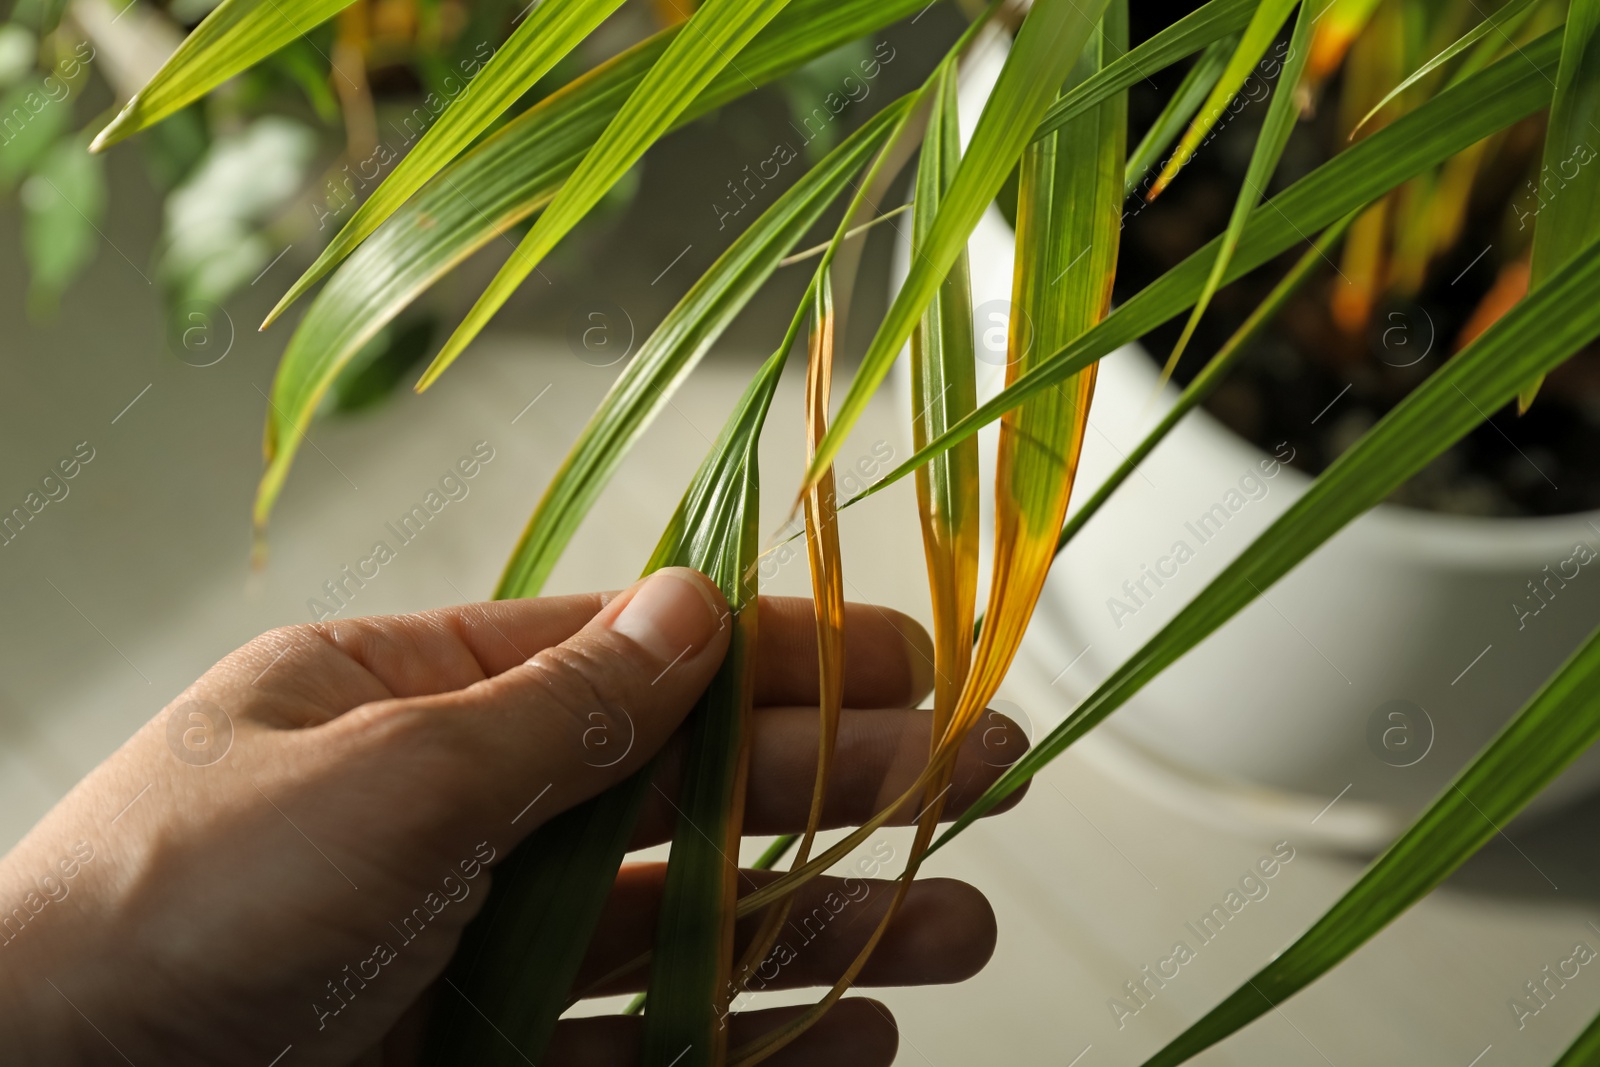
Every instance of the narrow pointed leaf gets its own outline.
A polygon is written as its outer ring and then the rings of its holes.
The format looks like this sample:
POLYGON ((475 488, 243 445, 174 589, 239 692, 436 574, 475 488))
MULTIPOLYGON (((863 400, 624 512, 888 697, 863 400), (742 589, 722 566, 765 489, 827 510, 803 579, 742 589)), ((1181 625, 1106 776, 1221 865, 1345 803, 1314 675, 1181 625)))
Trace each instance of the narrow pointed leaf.
POLYGON ((1160 385, 1168 380, 1220 284, 1250 215, 1262 198, 1281 157, 1298 115, 1295 93, 1308 54, 1313 16, 1311 3, 1302 3, 1290 40, 1288 53, 1281 67, 1262 127, 1209 274, 1182 332, 1161 372, 1160 385))
MULTIPOLYGON (((257 493, 254 512, 257 529, 263 528, 314 413, 327 389, 362 346, 446 272, 546 204, 680 29, 667 30, 589 72, 525 112, 443 171, 357 248, 312 302, 277 367, 264 433, 265 470, 257 493)), ((795 0, 738 57, 738 70, 725 70, 678 119, 680 124, 743 95, 843 43, 921 9, 925 0, 795 0)))
POLYGON ((1107 0, 1040 0, 1031 7, 977 124, 970 143, 941 206, 928 239, 875 334, 828 433, 806 475, 806 484, 812 483, 833 458, 948 273, 985 208, 993 200, 1097 24, 1107 0))
POLYGON ((341 262, 356 246, 523 95, 564 56, 621 5, 622 0, 543 0, 524 18, 483 69, 447 107, 419 141, 395 167, 267 316, 266 326, 303 293, 341 262))
POLYGON ((544 257, 654 143, 724 67, 785 5, 788 0, 706 0, 693 14, 565 183, 422 376, 416 388, 425 389, 462 351, 544 257))
MULTIPOLYGON (((833 471, 831 467, 803 499, 804 525, 818 652, 818 734, 817 757, 810 808, 792 866, 805 864, 822 821, 842 712, 844 645, 844 591, 833 471)), ((805 395, 805 418, 808 455, 825 433, 834 349, 834 318, 831 278, 825 269, 813 282, 810 292, 811 320, 805 395)), ((792 898, 773 904, 745 952, 734 981, 735 990, 743 991, 756 968, 767 958, 789 914, 792 898)))
POLYGON ((733 611, 733 637, 727 657, 686 723, 686 763, 678 803, 679 817, 669 858, 651 970, 641 1063, 646 1067, 711 1067, 724 1061, 731 974, 737 869, 746 767, 744 726, 753 694, 753 662, 756 627, 754 564, 758 555, 759 434, 791 345, 785 344, 761 367, 696 475, 651 563, 695 565, 720 585, 733 611))
POLYGON ((1161 155, 1189 123, 1200 105, 1217 83, 1238 43, 1235 38, 1229 37, 1213 43, 1202 52, 1130 156, 1125 169, 1124 196, 1131 196, 1148 171, 1157 163, 1161 155))
MULTIPOLYGON (((931 744, 941 736, 951 718, 970 665, 979 555, 979 461, 975 438, 942 453, 916 472, 916 488, 932 605, 935 657, 934 727, 931 744)), ((974 326, 967 253, 963 248, 911 337, 912 437, 919 448, 976 407, 974 326)), ((940 204, 959 163, 960 147, 954 72, 947 72, 937 90, 922 148, 916 181, 911 260, 919 259, 940 204)))
MULTIPOLYGON (((1294 246, 1308 232, 1321 229, 1486 136, 1518 121, 1549 103, 1561 35, 1551 31, 1347 149, 1253 211, 1224 279, 1224 285, 1294 246)), ((1059 382, 1173 317, 1191 304, 1201 290, 1219 244, 1215 239, 1115 309, 1100 325, 1058 350, 853 499, 852 503, 879 492, 926 462, 932 456, 969 436, 1028 397, 1059 382)))
POLYGON ((1055 551, 1058 555, 1117 489, 1183 418, 1210 396, 1269 324, 1319 267, 1326 265, 1354 216, 1347 216, 1321 235, 1184 389, 1171 408, 1063 526, 1058 536, 1055 551))
MULTIPOLYGON (((1596 160, 1595 140, 1600 140, 1600 33, 1600 0, 1571 0, 1563 36, 1562 52, 1546 130, 1539 182, 1541 207, 1536 220, 1529 274, 1529 289, 1536 289, 1556 270, 1600 234, 1600 167, 1586 166, 1596 160)), ((1527 411, 1541 383, 1536 379, 1525 385, 1519 397, 1519 410, 1527 411)))
POLYGON ((94 139, 90 149, 97 152, 167 117, 324 22, 349 5, 354 0, 224 0, 187 37, 153 77, 94 139))
POLYGON ((1381 99, 1360 121, 1351 132, 1351 138, 1377 114, 1405 92, 1466 49, 1492 33, 1501 35, 1507 32, 1507 26, 1516 24, 1536 4, 1538 0, 1511 0, 1425 63, 1381 99))
POLYGON ((1239 44, 1223 73, 1150 190, 1150 198, 1158 196, 1180 170, 1191 159, 1278 34, 1297 0, 1262 0, 1240 38, 1239 44))
POLYGON ((1149 680, 1204 639, 1358 515, 1374 505, 1514 397, 1521 382, 1552 369, 1600 334, 1600 245, 1589 246, 1418 387, 1313 482, 1311 488, 1157 634, 1119 668, 1058 727, 1014 766, 943 836, 946 840, 1010 793, 1128 699, 1149 680))
POLYGON ((725 252, 664 319, 625 368, 579 436, 531 518, 497 588, 500 596, 533 596, 538 591, 590 507, 633 444, 702 357, 790 251, 859 172, 909 111, 909 101, 903 100, 886 108, 842 143, 779 198, 725 252))
MULTIPOLYGON (((519 847, 499 870, 485 912, 470 926, 447 974, 453 995, 445 997, 430 1032, 430 1065, 469 1063, 498 1067, 539 1061, 570 991, 652 781, 653 763, 622 784, 549 822, 519 847)), ((757 550, 755 446, 782 367, 784 347, 760 370, 689 487, 643 573, 678 564, 699 569, 718 583, 734 612, 731 646, 715 679, 691 715, 692 757, 696 771, 678 802, 681 809, 737 837, 736 804, 719 799, 739 786, 742 718, 749 702, 756 611, 743 611, 755 593, 747 578, 757 550)), ((705 923, 705 911, 713 909, 731 937, 732 885, 725 897, 684 896, 685 865, 675 847, 676 881, 669 863, 670 912, 664 908, 661 929, 679 931, 705 923)), ((653 1015, 674 1011, 673 999, 654 987, 653 1015)), ((702 877, 718 865, 696 854, 687 867, 702 877)), ((696 853, 693 840, 681 857, 696 853)), ((685 933, 683 945, 699 944, 685 933)))
POLYGON ((1209 0, 1205 4, 1162 29, 1145 41, 1111 61, 1094 75, 1060 95, 1046 112, 1035 132, 1035 138, 1046 136, 1074 117, 1097 105, 1114 94, 1147 79, 1150 75, 1238 33, 1247 26, 1260 0, 1209 0))
MULTIPOLYGON (((1109 308, 1118 253, 1126 128, 1126 99, 1120 94, 1028 146, 1020 165, 1015 262, 1007 354, 1007 381, 1015 382, 1056 349, 1083 335, 1104 318, 1109 308)), ((955 744, 991 700, 1013 659, 1045 581, 1068 504, 1086 431, 1097 366, 1090 365, 1052 390, 1041 392, 1007 413, 1001 421, 997 466, 993 561, 985 620, 972 666, 944 741, 955 744)), ((1102 52, 1117 53, 1126 33, 1126 6, 1119 0, 1107 10, 1103 30, 1083 53, 1074 81, 1081 81, 1099 68, 1102 52)))
MULTIPOLYGON (((1445 880, 1448 875, 1485 844, 1566 767, 1600 738, 1600 634, 1597 630, 1459 776, 1331 909, 1294 943, 1213 1010, 1146 1062, 1145 1067, 1173 1067, 1246 1025, 1327 972, 1445 880)), ((1594 1064, 1593 1056, 1576 1059, 1572 1049, 1559 1063, 1594 1064)), ((1576 1049, 1579 1055, 1600 1045, 1587 1034, 1576 1049)))
POLYGON ((423 1062, 429 1067, 449 1067, 467 1062, 485 1067, 518 1067, 540 1060, 564 1008, 650 788, 655 768, 653 761, 624 782, 540 826, 496 868, 490 894, 482 912, 469 925, 445 975, 446 984, 430 1021, 423 1062))

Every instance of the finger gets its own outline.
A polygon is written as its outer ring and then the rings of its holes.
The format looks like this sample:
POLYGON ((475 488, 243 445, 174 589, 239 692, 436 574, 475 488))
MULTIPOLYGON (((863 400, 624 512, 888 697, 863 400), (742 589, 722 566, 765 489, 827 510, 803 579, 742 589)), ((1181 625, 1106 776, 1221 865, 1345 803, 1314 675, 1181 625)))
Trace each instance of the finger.
MULTIPOLYGON (((900 612, 870 604, 850 603, 845 606, 844 704, 849 707, 864 708, 915 706, 931 691, 934 678, 932 641, 919 623, 900 612)), ((759 670, 755 700, 757 705, 815 705, 819 699, 818 662, 813 601, 799 598, 761 598, 758 629, 759 670)))
MULTIPOLYGON (((762 1063, 769 1067, 803 1067, 824 1063, 832 1067, 886 1067, 893 1062, 898 1046, 898 1030, 887 1008, 875 1000, 850 996, 837 1002, 814 1026, 762 1063)), ((636 1016, 604 1016, 560 1021, 543 1062, 546 1067, 615 1067, 637 1063, 645 1020, 636 1016)), ((729 1021, 729 1048, 738 1047, 807 1011, 804 1005, 732 1014, 729 1021)))
MULTIPOLYGON (((822 819, 822 829, 860 825, 901 796, 926 766, 930 750, 932 712, 906 709, 871 711, 848 709, 842 714, 822 819)), ((819 725, 816 708, 759 708, 752 714, 749 784, 744 817, 744 833, 752 835, 798 833, 806 826, 815 780, 819 725)), ((942 820, 954 819, 994 783, 1029 747, 1023 728, 999 712, 988 711, 964 740, 958 754, 949 790, 942 795, 942 820)), ((634 849, 668 840, 678 817, 673 804, 682 776, 682 742, 676 739, 667 747, 657 779, 660 791, 652 791, 633 842, 634 849)), ((890 820, 891 826, 915 823, 925 802, 903 805, 890 820)), ((987 814, 998 814, 1021 801, 1026 784, 987 814)))
MULTIPOLYGON (((314 678, 317 692, 290 692, 302 716, 308 704, 341 710, 374 700, 435 695, 463 688, 523 664, 539 651, 572 637, 622 594, 612 592, 474 603, 405 615, 359 617, 280 629, 262 636, 227 658, 217 670, 254 685, 266 676, 294 691, 314 678)), ((871 605, 846 605, 845 702, 852 707, 915 706, 930 690, 933 676, 931 642, 919 624, 901 613, 871 605)), ((761 598, 757 645, 757 704, 813 704, 818 700, 817 658, 812 601, 798 598, 761 598)), ((279 725, 308 725, 291 714, 279 725)), ((268 702, 260 717, 269 717, 274 706, 268 702)))
MULTIPOLYGON (((914 880, 903 904, 855 984, 859 986, 904 986, 957 983, 974 976, 992 957, 997 937, 994 911, 975 887, 947 877, 914 880)), ((768 956, 754 971, 747 988, 753 992, 832 985, 858 954, 883 917, 894 892, 894 883, 880 878, 822 876, 798 889, 790 914, 768 956)), ((653 946, 665 875, 665 863, 625 864, 609 896, 596 935, 574 988, 591 997, 645 989, 649 975, 647 966, 616 977, 600 988, 593 985, 653 946)), ((878 849, 845 869, 879 871, 896 858, 887 842, 879 842, 878 849)), ((759 928, 761 912, 738 921, 735 958, 740 957, 759 928)), ((778 872, 741 871, 740 891, 745 894, 779 877, 778 872)))
POLYGON ((387 773, 426 783, 442 797, 452 825, 500 827, 490 839, 509 846, 547 819, 632 774, 656 752, 692 707, 721 663, 731 632, 724 600, 709 579, 687 568, 668 568, 652 575, 615 599, 566 641, 538 651, 527 662, 457 691, 407 700, 384 700, 361 707, 319 729, 352 734, 358 750, 386 763, 387 773), (520 818, 531 797, 539 799, 537 809, 520 818))

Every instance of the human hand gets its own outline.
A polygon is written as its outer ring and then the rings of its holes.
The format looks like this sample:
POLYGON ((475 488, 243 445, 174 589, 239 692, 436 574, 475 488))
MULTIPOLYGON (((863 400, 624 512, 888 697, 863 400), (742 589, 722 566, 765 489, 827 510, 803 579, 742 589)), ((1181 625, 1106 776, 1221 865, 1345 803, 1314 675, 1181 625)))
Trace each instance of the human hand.
MULTIPOLYGON (((401 616, 344 620, 273 630, 226 657, 84 779, 0 863, 0 1043, 9 1062, 282 1065, 409 1062, 433 990, 465 927, 486 900, 493 865, 542 822, 629 776, 666 745, 660 776, 633 843, 640 848, 669 838, 679 764, 673 732, 719 666, 727 645, 726 605, 712 584, 694 571, 671 568, 618 593, 485 603, 401 616)), ((851 604, 846 616, 845 705, 824 825, 861 823, 908 788, 927 757, 931 715, 912 710, 932 681, 930 641, 914 621, 891 611, 851 604)), ((811 603, 770 597, 761 601, 746 833, 798 832, 805 824, 815 770, 818 685, 811 603)), ((901 985, 961 981, 986 963, 995 943, 994 915, 976 889, 951 879, 919 879, 857 985, 901 985)), ((638 862, 623 867, 577 983, 581 989, 651 946, 664 865, 638 862)), ((886 1008, 850 997, 769 1063, 889 1064, 897 1035, 886 1008)), ((768 988, 829 985, 865 941, 891 895, 886 882, 865 879, 849 891, 860 913, 827 928, 781 968, 768 988)), ((639 1037, 637 1017, 562 1021, 545 1065, 629 1062, 639 1037)), ((959 759, 946 810, 962 811, 1002 770, 975 736, 959 759)), ((736 1043, 773 1025, 792 1008, 736 1014, 736 1043)), ((803 912, 844 882, 818 878, 795 898, 803 912)), ((602 992, 637 990, 648 973, 641 969, 602 992)), ((1013 724, 1003 742, 1014 756, 1026 744, 1013 724)))

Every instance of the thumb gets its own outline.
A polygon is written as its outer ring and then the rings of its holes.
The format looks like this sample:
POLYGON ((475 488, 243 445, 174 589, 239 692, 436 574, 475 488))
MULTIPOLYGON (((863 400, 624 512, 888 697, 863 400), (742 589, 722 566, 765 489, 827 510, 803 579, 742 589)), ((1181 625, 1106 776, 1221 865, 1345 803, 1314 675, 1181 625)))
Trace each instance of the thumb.
POLYGON ((424 701, 438 706, 428 716, 449 735, 443 746, 466 794, 457 812, 505 828, 509 845, 555 815, 595 795, 641 768, 673 733, 706 688, 723 660, 732 630, 725 598, 708 578, 689 568, 664 568, 619 595, 573 636, 532 656, 525 663, 458 691, 424 701))

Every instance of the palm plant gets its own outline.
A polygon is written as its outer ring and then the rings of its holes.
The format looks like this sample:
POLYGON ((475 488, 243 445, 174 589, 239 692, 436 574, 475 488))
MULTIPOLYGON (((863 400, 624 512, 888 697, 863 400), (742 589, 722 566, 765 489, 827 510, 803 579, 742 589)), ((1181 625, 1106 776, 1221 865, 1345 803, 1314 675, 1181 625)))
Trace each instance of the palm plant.
MULTIPOLYGON (((646 569, 684 563, 710 574, 736 610, 733 650, 688 725, 690 760, 654 953, 645 1019, 645 1063, 755 1064, 801 1032, 846 990, 878 936, 813 1009, 745 1047, 728 1049, 719 1018, 767 949, 794 889, 845 855, 901 809, 921 812, 901 893, 924 858, 1017 788, 1344 527, 1510 401, 1531 402, 1540 378, 1600 336, 1600 171, 1580 168, 1537 215, 1524 293, 1502 303, 1479 332, 1316 479, 1309 491, 935 841, 952 760, 1014 658, 1052 560, 1178 420, 1200 403, 1339 243, 1362 291, 1351 314, 1425 271, 1488 139, 1545 110, 1544 163, 1567 161, 1600 114, 1600 0, 1512 0, 1485 18, 1425 0, 1210 0, 1129 50, 1127 0, 1036 0, 1023 11, 996 0, 979 13, 921 86, 880 109, 757 216, 659 324, 601 402, 543 495, 496 588, 496 597, 534 596, 627 450, 728 325, 836 201, 847 203, 780 344, 760 367, 689 486, 646 569), (817 610, 823 717, 816 798, 825 790, 840 696, 842 591, 836 512, 907 474, 915 477, 936 625, 935 735, 924 770, 904 796, 838 843, 816 850, 817 802, 807 832, 769 848, 764 866, 795 852, 787 874, 738 898, 729 859, 739 839, 744 726, 759 551, 757 443, 780 373, 805 331, 808 468, 796 475, 817 610), (1218 289, 1307 242, 1310 246, 1186 387, 1176 407, 1070 520, 1065 519, 1100 358, 1187 311, 1175 364, 1218 289), (1154 170, 1149 196, 1177 180, 1258 62, 1287 33, 1282 70, 1223 233, 1112 309, 1123 196, 1154 170), (882 207, 873 197, 917 143, 910 265, 836 411, 830 414, 837 252, 882 207), (965 245, 980 216, 1014 176, 1017 240, 1006 388, 979 404, 965 245), (844 439, 909 341, 915 454, 862 495, 837 501, 831 467, 844 439), (1365 123, 1360 138, 1266 200, 1294 122, 1347 58, 1364 72, 1345 81, 1340 112, 1365 123), (1015 31, 1006 63, 964 150, 954 103, 957 68, 987 34, 1015 31), (978 429, 1000 422, 992 577, 978 616, 978 429), (1128 157, 1127 91, 1148 74, 1191 61, 1186 77, 1128 157), (761 912, 766 933, 741 959, 729 955, 731 923, 761 912), (1383 41, 1405 44, 1381 63, 1383 41)), ((263 529, 318 403, 363 344, 467 256, 531 218, 518 246, 421 377, 419 391, 450 367, 515 288, 661 136, 838 47, 919 12, 925 0, 682 0, 681 21, 570 81, 479 138, 620 5, 620 0, 546 0, 524 14, 490 60, 282 298, 268 323, 326 278, 291 337, 271 393, 255 522, 263 529)), ((1179 1064, 1312 983, 1442 881, 1600 735, 1600 634, 1594 634, 1335 906, 1248 982, 1148 1061, 1179 1064)), ((650 781, 648 772, 548 824, 506 864, 450 975, 475 1010, 441 1013, 431 1029, 432 1062, 535 1062, 575 991, 571 985, 650 781)), ((354 0, 224 0, 94 141, 100 149, 160 121, 347 8, 354 0)), ((1600 1019, 1559 1062, 1598 1062, 1600 1019)))

